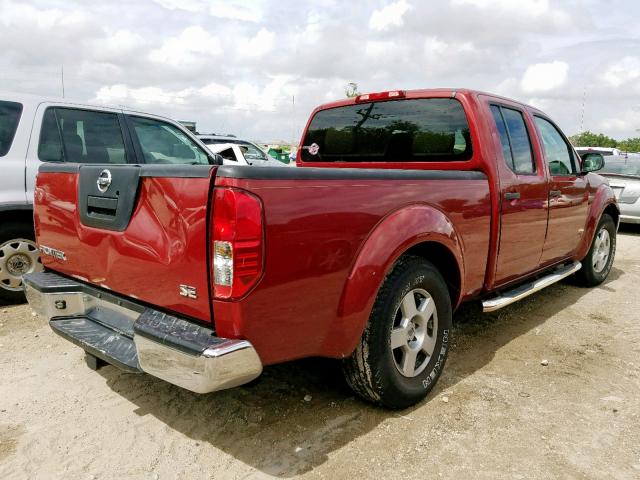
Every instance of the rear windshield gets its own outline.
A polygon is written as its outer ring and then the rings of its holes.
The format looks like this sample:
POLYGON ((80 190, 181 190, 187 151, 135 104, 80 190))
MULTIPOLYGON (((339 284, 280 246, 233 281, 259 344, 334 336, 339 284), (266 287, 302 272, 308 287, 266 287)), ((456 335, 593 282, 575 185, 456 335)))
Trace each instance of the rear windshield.
POLYGON ((458 100, 451 98, 402 100, 358 104, 319 111, 313 118, 306 134, 303 145, 302 160, 308 162, 422 162, 468 160, 472 153, 468 122, 463 108, 458 100))
POLYGON ((22 104, 13 102, 0 101, 0 157, 1 157, 7 154, 11 146, 18 125, 22 110, 22 104))

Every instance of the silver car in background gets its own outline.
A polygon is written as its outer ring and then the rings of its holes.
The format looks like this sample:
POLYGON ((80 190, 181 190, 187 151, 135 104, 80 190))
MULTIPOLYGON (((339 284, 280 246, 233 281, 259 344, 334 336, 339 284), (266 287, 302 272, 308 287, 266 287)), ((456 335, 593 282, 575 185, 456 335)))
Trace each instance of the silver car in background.
POLYGON ((619 222, 626 223, 640 224, 640 154, 630 154, 612 155, 605 156, 605 166, 600 170, 597 173, 607 178, 612 189, 617 199, 621 214, 619 222))

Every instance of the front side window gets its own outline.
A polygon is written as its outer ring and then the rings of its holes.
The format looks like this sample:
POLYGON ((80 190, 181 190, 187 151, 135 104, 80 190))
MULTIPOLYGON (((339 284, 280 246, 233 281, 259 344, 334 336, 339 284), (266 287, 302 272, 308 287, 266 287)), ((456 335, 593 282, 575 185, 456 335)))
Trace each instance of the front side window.
POLYGON ((48 108, 44 115, 38 149, 39 158, 43 161, 65 161, 71 163, 97 163, 122 164, 127 162, 123 137, 118 118, 115 113, 66 108, 48 108))
POLYGON ((22 111, 22 104, 14 102, 0 101, 0 157, 5 156, 8 152, 12 144, 17 128, 22 111))
POLYGON ((178 128, 168 123, 148 118, 130 116, 129 120, 140 145, 146 163, 151 164, 209 164, 209 157, 200 147, 178 128))
POLYGON ((491 111, 495 121, 501 141, 502 148, 505 161, 511 170, 518 174, 530 174, 535 173, 535 166, 529 137, 522 113, 514 109, 495 105, 491 105, 491 111))
POLYGON ((355 104, 320 111, 314 116, 306 133, 303 145, 302 160, 308 162, 422 162, 468 160, 472 153, 468 122, 462 104, 454 98, 433 98, 429 99, 414 99, 355 104))
POLYGON ((535 122, 543 142, 545 153, 546 162, 548 163, 551 174, 559 176, 566 175, 571 175, 576 173, 575 160, 570 146, 564 139, 556 127, 547 120, 541 117, 535 116, 535 122))

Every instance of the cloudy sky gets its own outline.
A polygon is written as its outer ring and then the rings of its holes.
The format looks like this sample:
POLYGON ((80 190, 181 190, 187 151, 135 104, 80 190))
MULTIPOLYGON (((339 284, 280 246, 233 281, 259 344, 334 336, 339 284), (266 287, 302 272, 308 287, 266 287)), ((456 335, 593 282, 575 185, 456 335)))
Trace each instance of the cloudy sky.
POLYGON ((63 64, 67 98, 128 107, 198 122, 199 131, 235 134, 258 140, 297 139, 313 106, 343 97, 347 82, 356 82, 361 92, 434 87, 466 87, 498 93, 533 104, 550 114, 569 135, 586 128, 620 138, 640 135, 640 3, 634 0, 584 1, 524 0, 437 0, 360 1, 314 0, 307 1, 129 0, 92 1, 56 0, 0 0, 0 90, 52 95, 61 95, 60 69, 63 64))

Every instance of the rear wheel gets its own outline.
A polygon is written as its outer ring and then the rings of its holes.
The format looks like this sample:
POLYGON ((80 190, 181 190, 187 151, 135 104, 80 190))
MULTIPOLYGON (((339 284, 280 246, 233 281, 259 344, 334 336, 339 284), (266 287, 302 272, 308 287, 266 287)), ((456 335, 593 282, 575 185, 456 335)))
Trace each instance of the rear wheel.
POLYGON ((613 219, 607 214, 603 214, 597 227, 589 252, 582 261, 582 268, 577 272, 576 276, 578 280, 582 285, 590 287, 601 284, 607 277, 612 267, 616 249, 616 228, 613 219))
POLYGON ((43 269, 38 249, 35 243, 33 228, 28 224, 13 222, 9 222, 0 227, 0 300, 9 303, 19 303, 24 302, 22 275, 43 269))
POLYGON ((420 257, 406 256, 400 259, 389 276, 385 280, 377 296, 368 324, 354 353, 344 361, 343 369, 347 382, 355 392, 366 400, 391 408, 405 408, 418 402, 426 396, 438 379, 447 357, 452 319, 451 303, 446 285, 440 273, 432 264, 420 257))

